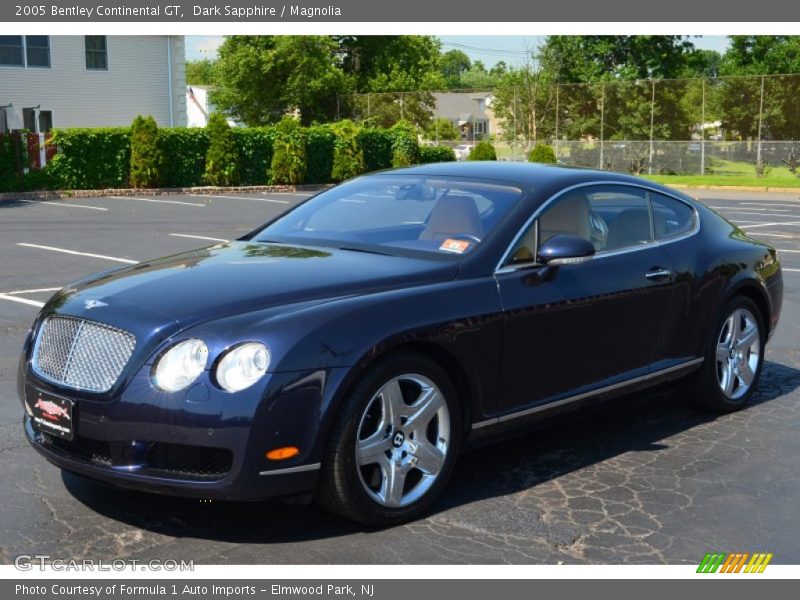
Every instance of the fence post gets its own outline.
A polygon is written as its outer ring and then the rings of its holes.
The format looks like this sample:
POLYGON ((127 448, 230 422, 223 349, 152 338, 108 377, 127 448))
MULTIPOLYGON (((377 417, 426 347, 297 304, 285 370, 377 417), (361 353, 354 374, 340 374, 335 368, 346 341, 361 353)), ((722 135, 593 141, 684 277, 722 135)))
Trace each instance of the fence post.
POLYGON ((513 125, 514 129, 513 132, 512 155, 514 160, 516 160, 517 129, 517 86, 514 86, 513 107, 513 125))
POLYGON ((367 94, 367 120, 371 120, 371 94, 369 91, 367 94))
POLYGON ((439 119, 438 96, 434 95, 435 104, 434 109, 434 122, 435 138, 435 142, 437 146, 439 145, 438 124, 439 119))
POLYGON ((655 81, 654 78, 651 82, 651 110, 650 121, 649 144, 649 155, 648 174, 652 176, 652 170, 654 155, 654 118, 655 96, 655 81))
POLYGON ((700 174, 705 176, 705 126, 706 118, 705 114, 706 102, 706 79, 702 78, 702 83, 701 118, 701 163, 700 174))
POLYGON ((601 102, 600 107, 601 113, 600 136, 600 169, 602 170, 604 167, 604 114, 605 92, 605 84, 601 82, 601 102))
POLYGON ((555 84, 556 90, 556 99, 555 108, 556 112, 555 117, 555 122, 554 151, 556 155, 556 160, 558 159, 559 129, 559 92, 560 88, 559 84, 555 84))
POLYGON ((758 125, 757 155, 756 165, 758 169, 760 167, 762 160, 762 130, 763 112, 764 90, 765 78, 762 74, 761 78, 760 95, 760 101, 758 125))
POLYGON ((404 121, 404 93, 400 91, 400 119, 404 121))

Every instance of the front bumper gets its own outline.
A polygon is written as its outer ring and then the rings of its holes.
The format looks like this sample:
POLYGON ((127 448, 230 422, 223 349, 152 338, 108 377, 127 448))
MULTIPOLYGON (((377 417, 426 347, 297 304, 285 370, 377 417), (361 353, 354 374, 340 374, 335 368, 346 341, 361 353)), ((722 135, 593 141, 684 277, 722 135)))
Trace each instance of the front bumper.
POLYGON ((75 403, 74 440, 66 441, 34 429, 29 414, 24 417, 24 432, 29 443, 50 462, 65 470, 118 487, 171 495, 211 499, 245 501, 307 493, 315 488, 319 469, 322 421, 341 369, 272 374, 267 376, 264 386, 237 394, 228 394, 214 388, 201 378, 184 393, 168 394, 155 391, 146 374, 135 376, 118 397, 92 401, 40 380, 22 363, 20 370, 20 395, 23 403, 30 388, 72 399, 75 403), (268 461, 264 455, 268 450, 289 445, 300 447, 301 455, 286 461, 268 461))

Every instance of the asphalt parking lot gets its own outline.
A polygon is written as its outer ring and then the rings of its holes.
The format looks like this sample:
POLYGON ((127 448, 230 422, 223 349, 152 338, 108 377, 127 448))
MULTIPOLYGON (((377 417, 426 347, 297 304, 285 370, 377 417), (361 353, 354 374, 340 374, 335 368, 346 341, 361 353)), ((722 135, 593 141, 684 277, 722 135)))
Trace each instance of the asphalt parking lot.
POLYGON ((773 552, 775 563, 800 563, 800 240, 800 194, 709 192, 693 193, 753 235, 779 248, 784 269, 785 295, 782 322, 768 349, 760 387, 752 405, 739 413, 715 418, 689 410, 668 389, 616 401, 513 440, 462 456, 449 488, 426 519, 382 531, 365 530, 309 506, 292 506, 278 501, 246 504, 208 503, 110 490, 58 471, 26 445, 20 426, 22 412, 14 382, 19 347, 40 305, 60 286, 92 272, 233 239, 302 200, 306 194, 232 194, 221 196, 168 195, 152 197, 0 202, 0 563, 10 563, 17 554, 48 554, 55 558, 192 559, 201 564, 318 563, 697 563, 707 551, 773 552))

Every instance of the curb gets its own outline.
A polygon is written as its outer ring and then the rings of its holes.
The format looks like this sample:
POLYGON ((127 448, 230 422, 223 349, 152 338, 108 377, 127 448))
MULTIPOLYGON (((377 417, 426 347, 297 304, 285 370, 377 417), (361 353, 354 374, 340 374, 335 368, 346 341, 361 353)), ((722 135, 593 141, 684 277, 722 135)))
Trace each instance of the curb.
POLYGON ((88 190, 58 190, 14 192, 6 192, 0 193, 0 202, 18 200, 54 200, 72 198, 106 197, 113 196, 153 196, 186 194, 207 195, 256 192, 273 193, 314 192, 330 188, 334 184, 305 184, 301 185, 273 185, 251 186, 221 187, 212 186, 169 188, 131 188, 88 190))

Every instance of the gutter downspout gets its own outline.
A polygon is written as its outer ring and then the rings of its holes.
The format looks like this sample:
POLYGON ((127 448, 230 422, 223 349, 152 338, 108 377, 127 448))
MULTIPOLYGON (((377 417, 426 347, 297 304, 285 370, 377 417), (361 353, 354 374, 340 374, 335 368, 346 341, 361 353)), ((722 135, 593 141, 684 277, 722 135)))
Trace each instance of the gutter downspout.
POLYGON ((167 44, 168 75, 169 111, 169 126, 174 128, 173 91, 173 78, 172 59, 171 36, 166 36, 167 44))

